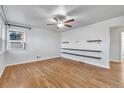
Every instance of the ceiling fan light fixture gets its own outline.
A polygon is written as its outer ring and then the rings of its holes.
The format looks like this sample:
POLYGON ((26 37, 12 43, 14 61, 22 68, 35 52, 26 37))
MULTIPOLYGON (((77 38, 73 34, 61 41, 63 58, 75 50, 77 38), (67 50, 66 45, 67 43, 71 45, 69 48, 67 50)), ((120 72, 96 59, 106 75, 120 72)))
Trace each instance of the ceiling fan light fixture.
POLYGON ((61 28, 64 27, 64 23, 62 22, 63 23, 59 23, 58 22, 57 27, 61 28))

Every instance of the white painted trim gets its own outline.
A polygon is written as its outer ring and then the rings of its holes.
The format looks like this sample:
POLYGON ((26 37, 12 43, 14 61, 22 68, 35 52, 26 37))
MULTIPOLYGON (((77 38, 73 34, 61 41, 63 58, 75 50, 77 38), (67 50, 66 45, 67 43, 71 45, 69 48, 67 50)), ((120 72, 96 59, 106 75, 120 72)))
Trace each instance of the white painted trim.
MULTIPOLYGON (((110 67, 103 66, 99 65, 94 65, 96 64, 89 63, 82 61, 75 60, 76 61, 81 62, 87 64, 92 65, 103 68, 108 69, 110 69, 110 67)), ((62 57, 64 58, 72 60, 73 60, 75 59, 73 59, 66 57, 62 57)))
POLYGON ((20 64, 31 63, 32 62, 45 60, 54 58, 61 57, 59 56, 54 56, 56 57, 45 58, 41 59, 37 59, 26 61, 18 63, 9 64, 5 65, 5 67, 8 66, 19 65, 20 64))
POLYGON ((1 71, 0 72, 0 79, 4 71, 5 67, 6 66, 3 66, 1 71))
POLYGON ((120 63, 122 61, 114 60, 110 60, 110 63, 112 61, 113 62, 120 63))
POLYGON ((4 50, 0 52, 0 54, 2 54, 7 51, 5 50, 4 50))
POLYGON ((34 62, 37 61, 35 62, 40 61, 50 59, 59 57, 61 56, 56 56, 54 57, 46 58, 33 60, 21 62, 22 63, 17 63, 4 65, 1 71, 0 72, 0 79, 2 75, 4 71, 4 69, 8 66, 10 66, 22 64, 34 62))

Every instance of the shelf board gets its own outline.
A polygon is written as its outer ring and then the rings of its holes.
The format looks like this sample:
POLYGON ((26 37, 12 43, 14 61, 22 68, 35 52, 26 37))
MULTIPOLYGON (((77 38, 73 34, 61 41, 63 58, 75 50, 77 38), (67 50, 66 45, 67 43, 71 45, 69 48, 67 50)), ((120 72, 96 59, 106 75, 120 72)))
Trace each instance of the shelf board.
POLYGON ((100 57, 93 56, 85 55, 77 54, 73 53, 65 52, 60 52, 62 53, 72 55, 77 56, 90 58, 97 59, 103 59, 100 57))
POLYGON ((61 42, 64 44, 70 43, 67 41, 65 42, 61 42))
POLYGON ((103 51, 97 50, 91 50, 83 49, 79 49, 67 48, 63 48, 61 49, 68 50, 72 50, 77 51, 81 51, 94 52, 101 52, 103 51))
POLYGON ((102 40, 87 40, 87 42, 102 42, 102 40))

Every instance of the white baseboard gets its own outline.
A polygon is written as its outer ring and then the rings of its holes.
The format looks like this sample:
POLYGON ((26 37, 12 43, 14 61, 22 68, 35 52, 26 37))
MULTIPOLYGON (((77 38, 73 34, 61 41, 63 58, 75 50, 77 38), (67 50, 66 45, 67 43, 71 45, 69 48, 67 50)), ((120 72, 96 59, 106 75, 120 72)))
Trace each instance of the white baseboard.
POLYGON ((122 61, 114 60, 110 60, 110 62, 114 62, 119 63, 122 61))
MULTIPOLYGON (((36 59, 22 62, 16 63, 8 64, 3 67, 1 72, 0 73, 0 78, 2 74, 5 68, 5 67, 10 66, 22 64, 29 63, 37 61, 48 60, 46 59, 51 59, 59 57, 60 57, 62 56, 53 56, 55 57, 44 58, 40 59, 36 59)), ((107 69, 109 69, 109 67, 107 67, 99 65, 91 64, 92 65, 100 67, 107 69)), ((90 63, 79 61, 80 62, 88 64, 90 64, 90 63)), ((75 59, 67 58, 68 59, 74 60, 75 59)), ((65 58, 67 57, 62 57, 64 58, 65 58)), ((77 61, 76 59, 75 61, 77 61)))
POLYGON ((56 57, 52 57, 39 59, 30 60, 17 63, 14 63, 5 65, 5 67, 10 66, 22 64, 29 63, 37 61, 40 61, 50 59, 56 58, 61 56, 54 56, 56 57))
POLYGON ((54 56, 56 57, 45 58, 32 60, 21 62, 17 63, 9 64, 3 66, 1 71, 0 72, 0 79, 2 75, 4 71, 4 69, 8 66, 19 65, 20 64, 31 63, 32 62, 44 60, 56 58, 61 56, 54 56))
POLYGON ((0 53, 1 54, 2 54, 7 51, 5 50, 1 52, 0 53))
POLYGON ((6 66, 3 66, 0 72, 0 79, 4 71, 5 67, 6 66))
POLYGON ((76 61, 84 63, 91 65, 92 65, 103 68, 108 69, 110 69, 110 67, 99 65, 95 64, 82 61, 74 59, 73 59, 66 57, 62 57, 65 58, 76 61))

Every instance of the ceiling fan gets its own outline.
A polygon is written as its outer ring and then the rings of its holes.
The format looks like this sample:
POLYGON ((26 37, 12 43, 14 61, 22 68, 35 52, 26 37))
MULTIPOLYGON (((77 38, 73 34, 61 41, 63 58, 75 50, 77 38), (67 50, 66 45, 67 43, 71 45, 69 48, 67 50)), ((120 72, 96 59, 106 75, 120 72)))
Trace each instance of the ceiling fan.
POLYGON ((56 15, 52 17, 56 22, 56 23, 45 24, 48 25, 56 25, 57 26, 57 30, 58 29, 65 26, 68 27, 73 27, 69 24, 75 21, 76 20, 72 19, 66 20, 66 17, 62 15, 56 15))

